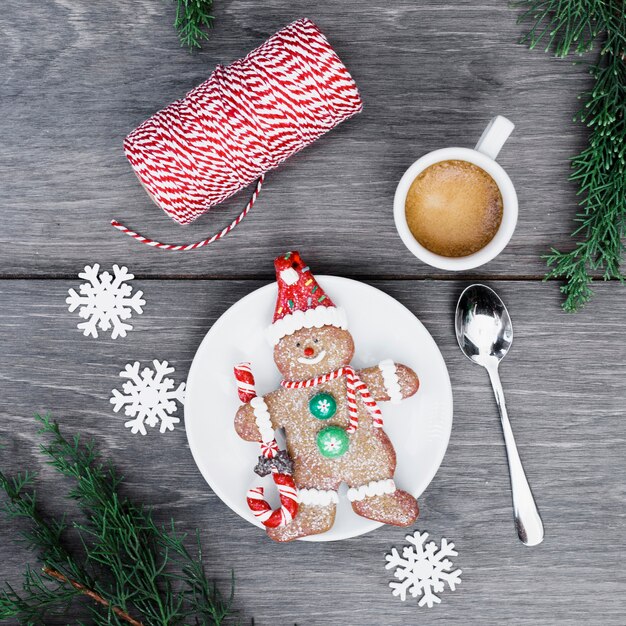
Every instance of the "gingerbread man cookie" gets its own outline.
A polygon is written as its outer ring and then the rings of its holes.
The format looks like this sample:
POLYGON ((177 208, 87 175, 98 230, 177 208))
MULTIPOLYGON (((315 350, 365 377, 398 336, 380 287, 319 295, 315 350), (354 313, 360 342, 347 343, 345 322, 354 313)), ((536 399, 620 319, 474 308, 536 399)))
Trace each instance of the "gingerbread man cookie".
POLYGON ((363 517, 398 526, 410 526, 418 516, 417 500, 408 493, 397 488, 393 480, 396 464, 395 450, 383 429, 382 415, 376 402, 386 401, 397 402, 416 393, 420 384, 417 375, 409 367, 386 360, 375 366, 357 371, 349 365, 355 352, 353 339, 347 328, 345 312, 330 300, 296 252, 289 252, 275 260, 278 296, 273 322, 268 331, 268 338, 273 346, 275 363, 283 378, 280 388, 262 397, 258 396, 240 407, 235 418, 236 432, 245 440, 268 444, 274 440, 274 431, 281 428, 285 431, 287 451, 293 462, 293 480, 297 489, 298 506, 297 515, 276 527, 267 528, 267 534, 274 540, 283 542, 327 531, 334 523, 339 487, 343 481, 349 486, 347 495, 355 512, 363 517))

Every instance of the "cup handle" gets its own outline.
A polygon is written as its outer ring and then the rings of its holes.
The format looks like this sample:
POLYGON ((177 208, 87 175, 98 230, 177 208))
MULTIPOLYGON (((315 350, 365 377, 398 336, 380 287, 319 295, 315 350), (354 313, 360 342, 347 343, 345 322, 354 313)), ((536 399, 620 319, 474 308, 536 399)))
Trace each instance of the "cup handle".
POLYGON ((483 132, 474 149, 480 152, 492 159, 495 160, 506 141, 516 126, 510 120, 503 116, 498 115, 493 117, 483 132))

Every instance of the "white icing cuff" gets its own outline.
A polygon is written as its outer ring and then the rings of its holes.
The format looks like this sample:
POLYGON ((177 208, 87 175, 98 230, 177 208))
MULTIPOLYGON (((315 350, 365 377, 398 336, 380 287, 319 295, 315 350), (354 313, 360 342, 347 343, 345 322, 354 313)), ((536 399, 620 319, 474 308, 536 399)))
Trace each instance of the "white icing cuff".
POLYGON ((400 386, 395 363, 390 359, 385 359, 379 363, 379 367, 382 373, 384 386, 390 398, 391 403, 396 404, 400 402, 403 398, 402 392, 400 386))
POLYGON ((298 502, 305 505, 326 506, 332 503, 337 505, 338 501, 338 495, 336 491, 328 490, 319 490, 313 488, 309 489, 298 489, 298 502))
POLYGON ((385 480, 373 481, 366 485, 361 486, 357 488, 353 487, 349 489, 348 488, 347 497, 350 502, 360 501, 368 497, 381 496, 381 495, 394 493, 396 489, 395 483, 393 479, 387 479, 385 480))
POLYGON ((266 331, 268 339, 271 345, 275 345, 285 336, 290 335, 303 328, 320 328, 327 325, 334 326, 343 329, 347 329, 347 318, 344 310, 338 307, 320 306, 306 310, 307 311, 298 310, 293 313, 289 313, 272 324, 266 331))
POLYGON ((250 401, 256 420, 256 424, 260 432, 263 443, 269 443, 275 439, 274 429, 272 425, 270 414, 267 405, 262 396, 257 396, 250 401))

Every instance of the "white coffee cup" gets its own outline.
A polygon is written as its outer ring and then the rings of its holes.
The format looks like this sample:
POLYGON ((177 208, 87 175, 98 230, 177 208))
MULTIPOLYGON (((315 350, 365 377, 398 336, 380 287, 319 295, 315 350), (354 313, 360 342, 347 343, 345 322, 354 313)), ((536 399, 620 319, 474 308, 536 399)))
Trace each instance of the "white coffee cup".
POLYGON ((480 266, 495 258, 510 241, 516 226, 518 214, 518 203, 516 191, 511 180, 504 170, 495 160, 502 147, 516 126, 504 116, 496 116, 488 124, 474 149, 453 147, 436 150, 423 156, 412 164, 403 175, 396 189, 394 200, 394 217, 397 230, 406 247, 417 257, 424 262, 436 268, 455 271, 466 270, 480 266), (472 254, 462 257, 448 257, 436 254, 421 245, 412 234, 407 224, 405 208, 406 199, 410 186, 418 175, 428 167, 436 163, 449 160, 463 160, 474 164, 486 171, 498 185, 503 201, 503 212, 501 224, 493 239, 483 248, 472 254))

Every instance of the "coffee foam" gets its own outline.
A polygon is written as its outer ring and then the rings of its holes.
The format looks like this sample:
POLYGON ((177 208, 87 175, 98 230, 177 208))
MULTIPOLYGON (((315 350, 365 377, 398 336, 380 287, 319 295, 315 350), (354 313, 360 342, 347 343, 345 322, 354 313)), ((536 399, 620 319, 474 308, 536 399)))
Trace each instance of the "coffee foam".
POLYGON ((408 227, 417 241, 433 253, 448 257, 461 257, 470 255, 485 247, 493 238, 500 227, 503 211, 503 199, 497 184, 487 172, 470 162, 461 160, 447 160, 431 165, 419 174, 412 183, 406 198, 405 209, 408 227))

